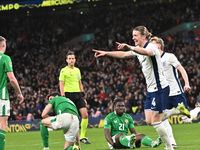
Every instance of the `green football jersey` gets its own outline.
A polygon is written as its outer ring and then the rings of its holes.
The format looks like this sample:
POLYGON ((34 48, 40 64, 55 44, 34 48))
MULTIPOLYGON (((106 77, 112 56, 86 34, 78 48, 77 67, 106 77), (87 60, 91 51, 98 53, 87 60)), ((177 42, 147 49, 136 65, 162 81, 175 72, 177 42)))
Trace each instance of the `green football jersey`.
POLYGON ((129 114, 123 113, 123 115, 122 116, 118 116, 115 112, 111 112, 113 113, 108 114, 105 119, 104 122, 104 128, 107 129, 111 129, 111 137, 117 134, 123 132, 126 136, 128 133, 128 129, 133 128, 134 128, 134 123, 132 118, 129 114))
POLYGON ((58 96, 59 97, 54 97, 50 102, 49 100, 48 104, 52 104, 52 106, 55 111, 55 112, 57 115, 65 113, 70 113, 75 115, 79 117, 78 111, 74 103, 69 99, 64 97, 58 96))
POLYGON ((64 81, 64 92, 80 92, 80 89, 79 82, 81 79, 81 74, 79 68, 75 67, 72 69, 67 66, 63 68, 62 68, 60 72, 59 81, 64 81))
POLYGON ((0 99, 7 100, 9 100, 9 95, 7 87, 7 72, 13 72, 12 63, 12 62, 9 56, 6 55, 0 52, 0 99))

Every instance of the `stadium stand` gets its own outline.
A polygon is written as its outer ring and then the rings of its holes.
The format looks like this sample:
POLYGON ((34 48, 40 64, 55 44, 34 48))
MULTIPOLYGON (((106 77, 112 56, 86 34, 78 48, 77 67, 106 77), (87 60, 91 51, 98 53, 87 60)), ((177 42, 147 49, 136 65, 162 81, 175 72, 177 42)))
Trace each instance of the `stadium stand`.
MULTIPOLYGON (((192 22, 200 20, 199 1, 176 1, 169 3, 162 3, 145 1, 144 3, 136 3, 127 0, 127 3, 123 3, 118 1, 110 1, 113 3, 99 2, 94 8, 94 4, 86 7, 83 3, 84 9, 78 8, 74 10, 64 10, 63 7, 53 12, 49 9, 41 10, 44 8, 30 10, 30 12, 23 11, 17 15, 5 16, 5 11, 0 17, 5 20, 1 23, 0 34, 7 39, 7 54, 12 58, 16 76, 22 89, 26 101, 20 106, 13 91, 10 87, 11 113, 9 120, 15 120, 20 117, 20 113, 23 117, 22 120, 26 119, 28 113, 31 113, 35 119, 40 119, 42 110, 47 102, 45 98, 48 92, 55 91, 59 91, 58 79, 60 70, 65 64, 65 53, 70 50, 75 51, 77 59, 76 65, 82 72, 82 79, 88 104, 87 106, 90 116, 95 116, 96 111, 102 111, 99 115, 105 115, 112 111, 113 101, 114 97, 123 97, 126 101, 126 108, 127 113, 138 114, 144 114, 143 110, 146 93, 145 79, 142 74, 139 62, 135 59, 118 60, 118 59, 104 57, 104 58, 95 59, 92 50, 94 48, 106 50, 116 49, 115 41, 133 44, 131 36, 132 28, 138 25, 142 25, 147 26, 154 35, 161 36, 161 33, 175 26, 185 22, 192 22), (88 42, 81 42, 71 45, 66 43, 82 34, 93 33, 95 38, 88 42), (146 7, 146 3, 150 3, 148 7, 146 7)), ((190 109, 194 108, 198 97, 199 100, 200 82, 200 45, 198 40, 194 37, 188 41, 176 35, 161 38, 165 39, 165 50, 168 52, 173 52, 178 58, 188 73, 192 90, 186 94, 186 96, 190 109)), ((179 80, 183 83, 181 76, 179 80)))

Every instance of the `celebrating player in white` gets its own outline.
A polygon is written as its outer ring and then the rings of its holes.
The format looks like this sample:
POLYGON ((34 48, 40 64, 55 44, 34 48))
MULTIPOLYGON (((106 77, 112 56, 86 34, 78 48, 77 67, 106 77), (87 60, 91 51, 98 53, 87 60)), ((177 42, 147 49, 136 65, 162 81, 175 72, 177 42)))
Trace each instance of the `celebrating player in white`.
POLYGON ((142 67, 142 70, 146 80, 147 86, 147 94, 145 104, 145 115, 147 124, 151 125, 155 128, 163 142, 164 142, 168 150, 172 150, 173 148, 169 138, 167 134, 166 128, 164 126, 162 122, 163 112, 165 109, 167 99, 168 101, 169 90, 169 86, 162 72, 161 60, 160 53, 156 45, 150 43, 149 41, 151 37, 151 33, 148 31, 146 27, 142 26, 139 26, 133 29, 133 38, 132 38, 134 41, 136 46, 131 46, 127 44, 123 43, 117 43, 118 45, 118 49, 123 50, 131 50, 126 52, 120 51, 116 51, 110 52, 106 51, 94 50, 92 51, 95 51, 95 57, 105 56, 105 55, 113 57, 122 58, 128 58, 136 56, 139 60, 142 67))
MULTIPOLYGON (((160 50, 161 59, 163 67, 164 76, 165 76, 168 83, 169 83, 170 89, 169 99, 167 102, 167 107, 166 107, 168 110, 174 107, 176 107, 180 104, 184 104, 187 109, 189 110, 184 93, 184 91, 186 91, 190 90, 189 82, 187 73, 174 54, 165 52, 164 49, 164 41, 160 38, 156 37, 152 37, 150 40, 150 42, 158 46, 159 52, 160 50), (182 88, 180 82, 178 78, 178 71, 180 71, 185 83, 184 90, 182 88)), ((197 116, 200 111, 200 106, 198 105, 197 104, 198 107, 190 111, 191 118, 189 118, 186 116, 182 116, 182 120, 186 123, 190 122, 197 116)), ((167 128, 169 136, 171 140, 172 144, 174 148, 178 148, 178 147, 173 136, 172 129, 167 119, 166 121, 165 119, 164 123, 167 128)), ((180 112, 174 109, 172 109, 170 113, 177 114, 181 113, 180 112)), ((169 112, 168 115, 170 115, 169 112)))

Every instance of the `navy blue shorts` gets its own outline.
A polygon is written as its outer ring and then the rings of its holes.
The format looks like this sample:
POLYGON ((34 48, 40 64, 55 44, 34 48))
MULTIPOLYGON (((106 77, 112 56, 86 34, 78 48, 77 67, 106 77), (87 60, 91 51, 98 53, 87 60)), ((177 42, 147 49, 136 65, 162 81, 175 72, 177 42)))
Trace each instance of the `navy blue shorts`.
POLYGON ((145 111, 149 111, 150 110, 155 113, 161 113, 165 110, 166 110, 167 103, 169 96, 169 86, 165 87, 164 89, 154 92, 147 92, 147 94, 145 104, 145 111))
POLYGON ((179 104, 183 103, 188 110, 189 110, 188 106, 187 105, 186 99, 184 93, 174 96, 169 96, 169 98, 167 102, 166 108, 169 109, 173 108, 174 106, 176 108, 179 104))

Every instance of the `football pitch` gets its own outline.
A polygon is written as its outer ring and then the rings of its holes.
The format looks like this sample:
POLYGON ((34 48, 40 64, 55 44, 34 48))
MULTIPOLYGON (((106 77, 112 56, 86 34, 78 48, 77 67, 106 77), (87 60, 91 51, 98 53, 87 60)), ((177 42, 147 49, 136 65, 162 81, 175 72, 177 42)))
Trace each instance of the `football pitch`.
MULTIPOLYGON (((191 124, 180 124, 172 125, 173 130, 176 141, 179 147, 178 150, 200 150, 200 124, 198 123, 195 123, 191 124)), ((42 141, 41 142, 40 132, 38 131, 30 131, 30 132, 8 133, 6 135, 6 143, 5 150, 43 150, 42 141)), ((104 135, 104 129, 102 128, 89 128, 86 134, 89 140, 92 144, 86 145, 81 143, 81 146, 82 150, 107 150, 109 149, 106 141, 104 135)), ((65 140, 62 131, 50 131, 49 134, 49 140, 50 150, 63 150, 65 140)), ((154 140, 157 138, 157 134, 153 127, 149 126, 135 126, 137 132, 139 133, 143 133, 147 135, 154 140)), ((154 148, 147 147, 143 145, 138 149, 143 150, 149 150, 154 148)), ((158 147, 153 149, 158 150, 164 150, 164 144, 162 144, 158 147)))

